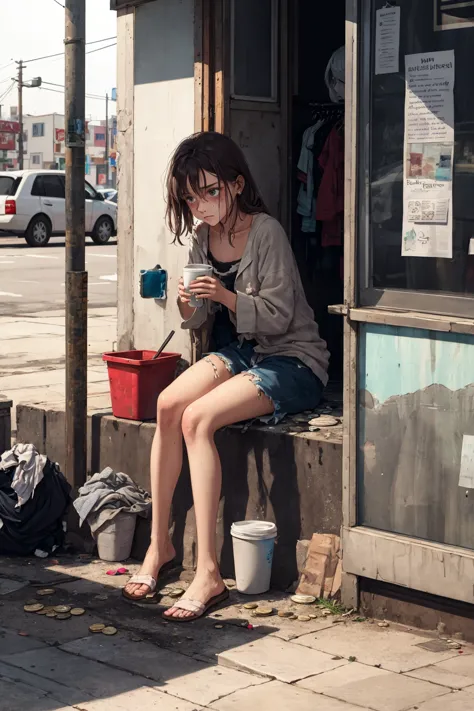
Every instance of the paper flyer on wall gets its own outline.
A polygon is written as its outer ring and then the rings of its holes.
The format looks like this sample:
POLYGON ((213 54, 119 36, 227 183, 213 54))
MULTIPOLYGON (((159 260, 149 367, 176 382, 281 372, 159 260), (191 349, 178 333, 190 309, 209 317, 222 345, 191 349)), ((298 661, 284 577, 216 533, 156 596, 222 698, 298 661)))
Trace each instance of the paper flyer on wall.
POLYGON ((405 56, 406 87, 405 108, 403 223, 402 256, 429 257, 451 258, 453 238, 452 207, 453 154, 454 144, 454 50, 443 51, 405 56))

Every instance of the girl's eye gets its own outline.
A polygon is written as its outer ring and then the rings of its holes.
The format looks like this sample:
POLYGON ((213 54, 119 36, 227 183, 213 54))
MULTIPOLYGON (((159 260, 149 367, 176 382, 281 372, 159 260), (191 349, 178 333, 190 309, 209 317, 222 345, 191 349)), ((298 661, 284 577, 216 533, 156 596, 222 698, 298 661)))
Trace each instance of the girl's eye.
POLYGON ((192 203, 196 200, 195 199, 194 197, 189 195, 190 196, 186 196, 186 202, 189 204, 194 204, 192 203))
POLYGON ((213 188, 208 191, 209 196, 213 198, 217 197, 219 194, 219 188, 213 188))

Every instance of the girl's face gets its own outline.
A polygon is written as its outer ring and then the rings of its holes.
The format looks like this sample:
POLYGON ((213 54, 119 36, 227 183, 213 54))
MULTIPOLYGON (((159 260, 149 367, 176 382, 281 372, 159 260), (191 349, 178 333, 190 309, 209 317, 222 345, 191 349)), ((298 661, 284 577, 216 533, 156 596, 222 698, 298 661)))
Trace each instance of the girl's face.
POLYGON ((210 225, 215 226, 227 219, 230 206, 234 204, 236 196, 242 192, 244 185, 244 180, 240 175, 235 182, 225 183, 219 181, 216 175, 203 170, 199 183, 199 194, 194 193, 188 181, 189 192, 184 197, 184 198, 192 213, 193 217, 210 225))

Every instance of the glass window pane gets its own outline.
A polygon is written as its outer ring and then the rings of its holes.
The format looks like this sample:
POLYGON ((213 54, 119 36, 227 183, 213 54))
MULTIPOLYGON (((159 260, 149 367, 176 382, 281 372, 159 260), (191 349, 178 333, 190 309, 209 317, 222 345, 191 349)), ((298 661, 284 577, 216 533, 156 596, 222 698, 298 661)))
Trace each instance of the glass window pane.
POLYGON ((273 74, 274 68, 273 43, 274 33, 273 10, 274 5, 273 0, 233 0, 233 96, 256 98, 273 98, 273 74))
POLYGON ((64 186, 59 176, 51 175, 53 176, 45 175, 44 174, 43 179, 44 196, 48 197, 57 198, 65 198, 64 186))
MULTIPOLYGON (((375 55, 376 11, 386 6, 385 0, 374 0, 372 7, 370 114, 370 175, 368 216, 372 270, 370 287, 440 292, 466 296, 474 294, 474 178, 474 93, 472 89, 472 68, 474 64, 474 4, 464 7, 461 17, 456 9, 445 9, 454 3, 429 0, 400 0, 400 64, 398 73, 375 75, 375 55), (405 55, 454 50, 455 63, 454 104, 454 149, 452 171, 453 258, 402 256, 403 176, 405 113, 405 55)), ((437 153, 432 144, 412 145, 407 151, 407 170, 418 171, 418 177, 441 179, 446 160, 451 166, 450 147, 446 159, 440 145, 437 153)))

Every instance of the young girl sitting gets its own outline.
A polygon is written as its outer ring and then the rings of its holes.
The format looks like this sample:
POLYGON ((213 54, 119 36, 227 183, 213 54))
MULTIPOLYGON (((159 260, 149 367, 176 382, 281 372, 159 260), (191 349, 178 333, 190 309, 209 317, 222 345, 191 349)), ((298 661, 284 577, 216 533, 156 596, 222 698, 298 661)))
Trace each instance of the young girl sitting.
POLYGON ((198 544, 197 574, 184 597, 164 613, 164 618, 184 622, 196 619, 229 595, 220 574, 216 554, 216 522, 221 489, 221 466, 214 440, 215 431, 231 424, 256 418, 276 423, 286 415, 312 409, 318 405, 326 382, 329 354, 307 302, 289 241, 281 225, 269 215, 242 152, 231 139, 221 134, 209 132, 197 134, 183 141, 175 152, 169 169, 167 219, 177 242, 186 234, 192 234, 189 264, 211 264, 213 276, 200 277, 191 283, 188 294, 180 280, 178 302, 185 330, 206 327, 211 336, 210 353, 183 373, 158 398, 157 425, 151 453, 151 483, 153 506, 151 543, 139 574, 131 578, 124 591, 126 597, 138 601, 155 590, 158 572, 176 556, 168 529, 172 497, 182 466, 182 436, 187 448, 194 501, 198 544), (202 306, 194 309, 190 304, 191 294, 201 300, 202 306))

